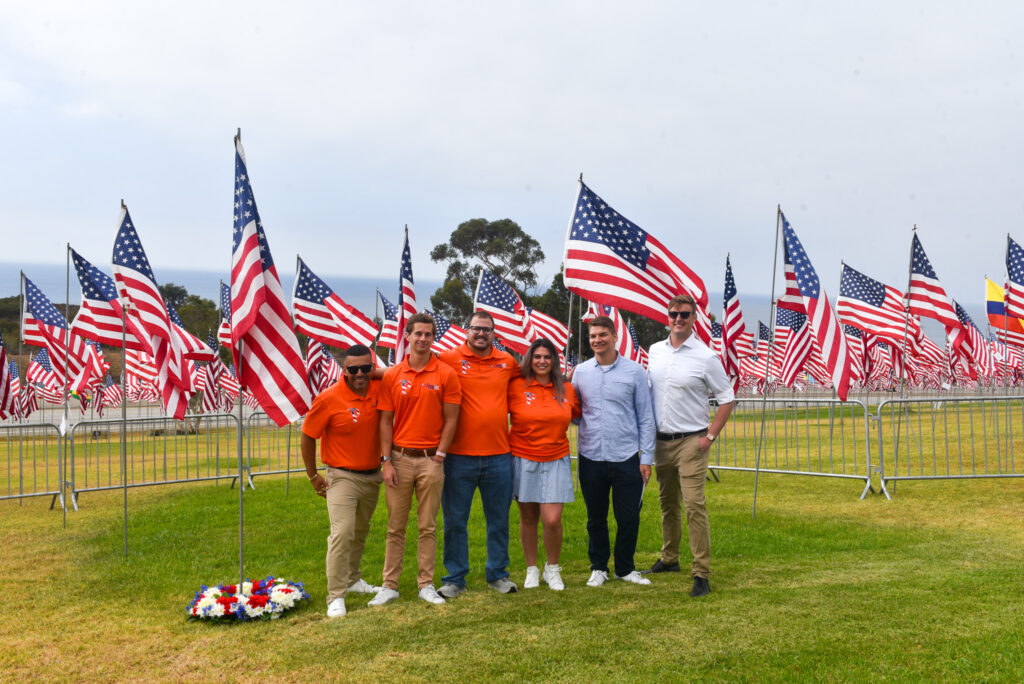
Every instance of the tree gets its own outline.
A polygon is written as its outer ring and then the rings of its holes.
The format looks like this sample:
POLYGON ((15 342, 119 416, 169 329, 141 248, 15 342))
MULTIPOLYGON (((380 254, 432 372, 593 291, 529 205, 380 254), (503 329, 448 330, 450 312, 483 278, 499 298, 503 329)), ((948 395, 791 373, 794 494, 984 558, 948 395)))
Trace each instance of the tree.
POLYGON ((176 309, 179 309, 184 303, 189 294, 187 290, 184 286, 179 286, 172 283, 168 283, 158 286, 159 291, 165 303, 168 303, 176 309))
POLYGON ((463 322, 472 311, 474 291, 481 269, 486 269, 505 280, 524 296, 537 287, 536 266, 545 259, 539 243, 509 218, 494 221, 478 218, 462 222, 452 233, 448 242, 435 246, 431 252, 431 261, 448 263, 445 283, 431 297, 431 305, 435 311, 457 322, 463 322))

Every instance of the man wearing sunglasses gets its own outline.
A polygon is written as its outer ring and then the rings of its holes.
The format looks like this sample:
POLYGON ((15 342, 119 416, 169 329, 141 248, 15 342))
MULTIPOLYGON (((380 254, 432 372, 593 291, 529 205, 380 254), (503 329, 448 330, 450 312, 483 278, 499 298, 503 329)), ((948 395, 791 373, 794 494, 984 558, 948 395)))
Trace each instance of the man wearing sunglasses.
POLYGON ((328 617, 334 618, 346 615, 345 598, 347 593, 376 593, 381 589, 362 580, 360 565, 372 516, 377 504, 382 477, 381 473, 377 400, 379 381, 369 379, 373 367, 370 349, 362 345, 354 345, 348 349, 342 365, 344 379, 318 394, 302 426, 301 451, 308 477, 316 494, 326 499, 330 526, 326 558, 328 617), (321 441, 321 458, 326 468, 325 476, 318 472, 315 460, 317 439, 321 441))
POLYGON ((451 367, 459 377, 463 395, 458 426, 444 465, 445 481, 442 496, 442 507, 444 514, 444 563, 448 572, 439 591, 442 596, 452 599, 465 591, 469 569, 468 522, 475 490, 479 489, 486 527, 486 550, 485 579, 491 588, 503 594, 517 592, 517 585, 509 579, 509 513, 512 497, 513 463, 508 440, 508 414, 507 389, 511 380, 519 375, 519 365, 509 353, 494 348, 494 319, 487 311, 477 311, 469 318, 465 343, 458 348, 442 352, 439 357, 441 362, 451 367))
POLYGON ((649 352, 649 370, 657 427, 657 437, 654 463, 658 482, 662 519, 663 544, 660 557, 647 572, 680 572, 679 556, 682 528, 681 501, 686 516, 690 546, 693 557, 691 596, 697 597, 709 594, 710 538, 704 491, 709 459, 710 446, 723 429, 734 407, 735 398, 732 386, 719 357, 692 334, 696 316, 696 301, 688 295, 677 295, 670 300, 668 307, 670 337, 652 345, 649 352), (709 398, 713 394, 718 404, 714 421, 710 423, 709 398))

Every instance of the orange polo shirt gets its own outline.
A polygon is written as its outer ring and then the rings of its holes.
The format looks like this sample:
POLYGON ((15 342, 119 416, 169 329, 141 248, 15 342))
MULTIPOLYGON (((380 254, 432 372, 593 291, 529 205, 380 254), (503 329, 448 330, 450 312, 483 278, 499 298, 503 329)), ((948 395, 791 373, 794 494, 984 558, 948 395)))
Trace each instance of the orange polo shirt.
POLYGON ((512 453, 516 456, 535 461, 553 461, 568 455, 570 450, 567 430, 571 419, 581 417, 581 409, 578 397, 571 383, 565 380, 563 403, 559 404, 555 396, 553 384, 541 385, 535 379, 528 381, 520 377, 512 380, 508 390, 508 402, 511 419, 509 438, 512 453))
POLYGON ((354 393, 342 379, 316 396, 310 410, 304 418, 302 430, 305 435, 320 440, 321 459, 326 465, 357 470, 369 470, 380 466, 378 399, 380 382, 371 380, 365 397, 354 393))
POLYGON ((443 414, 443 404, 462 404, 462 392, 459 381, 453 370, 432 356, 424 368, 418 371, 409 366, 408 357, 386 371, 381 381, 378 407, 379 411, 394 411, 393 444, 398 447, 425 449, 437 447, 439 442, 444 421, 443 414))
POLYGON ((449 451, 459 455, 480 456, 509 453, 507 388, 512 378, 519 376, 519 365, 509 353, 492 348, 487 355, 479 358, 465 343, 456 349, 446 350, 439 355, 439 359, 453 369, 457 374, 463 390, 463 398, 457 430, 449 451))

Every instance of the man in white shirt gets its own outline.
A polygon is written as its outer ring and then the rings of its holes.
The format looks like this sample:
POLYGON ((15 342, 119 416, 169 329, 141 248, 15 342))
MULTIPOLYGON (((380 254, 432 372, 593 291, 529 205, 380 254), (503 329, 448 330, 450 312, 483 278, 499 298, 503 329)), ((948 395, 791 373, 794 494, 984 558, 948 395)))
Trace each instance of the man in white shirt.
POLYGON ((718 356, 692 334, 695 318, 696 304, 692 297, 680 294, 670 300, 668 308, 670 334, 668 339, 652 345, 649 352, 649 370, 657 429, 654 464, 659 486, 663 541, 661 555, 648 572, 678 572, 681 523, 680 498, 686 514, 690 546, 693 557, 692 573, 694 581, 690 596, 697 597, 709 594, 710 538, 704 491, 710 446, 724 427, 734 407, 735 397, 731 383, 718 356), (710 427, 709 398, 712 394, 720 406, 710 427))

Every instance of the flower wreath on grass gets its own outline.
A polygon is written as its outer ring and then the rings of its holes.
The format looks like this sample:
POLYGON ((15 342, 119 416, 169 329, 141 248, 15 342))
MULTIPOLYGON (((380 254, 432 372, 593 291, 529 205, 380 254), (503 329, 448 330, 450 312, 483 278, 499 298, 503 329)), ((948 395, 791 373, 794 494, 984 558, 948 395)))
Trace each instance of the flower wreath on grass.
POLYGON ((240 593, 236 584, 228 585, 220 584, 214 587, 202 586, 200 591, 196 593, 188 608, 190 618, 211 620, 224 622, 237 620, 266 619, 276 619, 284 612, 294 607, 301 601, 309 599, 302 582, 293 583, 271 576, 257 582, 245 581, 240 593))

